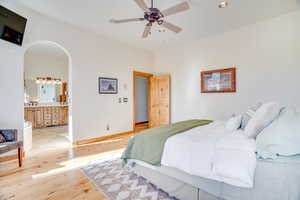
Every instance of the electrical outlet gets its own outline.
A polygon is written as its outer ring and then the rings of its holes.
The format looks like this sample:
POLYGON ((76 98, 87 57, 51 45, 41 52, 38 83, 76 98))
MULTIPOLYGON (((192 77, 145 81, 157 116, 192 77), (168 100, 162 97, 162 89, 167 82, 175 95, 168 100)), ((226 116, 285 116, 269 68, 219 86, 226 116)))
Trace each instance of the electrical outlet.
POLYGON ((111 125, 107 124, 106 129, 108 132, 110 130, 110 126, 111 125))

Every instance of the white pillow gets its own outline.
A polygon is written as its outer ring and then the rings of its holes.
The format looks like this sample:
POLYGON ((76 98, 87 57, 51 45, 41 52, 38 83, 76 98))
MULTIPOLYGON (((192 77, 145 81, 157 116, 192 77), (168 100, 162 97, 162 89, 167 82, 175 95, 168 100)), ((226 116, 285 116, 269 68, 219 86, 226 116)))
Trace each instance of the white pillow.
POLYGON ((242 119, 241 128, 243 130, 245 130, 246 127, 249 122, 254 115, 257 110, 263 105, 262 103, 258 103, 254 105, 247 110, 247 112, 242 115, 242 119))
POLYGON ((260 158, 269 158, 274 159, 280 156, 292 156, 300 154, 300 131, 299 133, 300 127, 300 114, 295 108, 291 107, 292 108, 285 108, 272 124, 262 131, 259 135, 256 140, 257 148, 257 152, 260 158))
POLYGON ((296 112, 299 113, 300 113, 300 106, 299 106, 295 108, 296 112))
POLYGON ((230 131, 234 131, 238 130, 241 126, 242 120, 242 115, 237 115, 239 116, 235 116, 229 119, 226 124, 226 129, 230 131))
POLYGON ((245 135, 249 138, 256 138, 260 132, 272 122, 279 114, 281 109, 278 103, 272 102, 268 103, 266 103, 261 106, 255 113, 247 125, 245 129, 245 135))

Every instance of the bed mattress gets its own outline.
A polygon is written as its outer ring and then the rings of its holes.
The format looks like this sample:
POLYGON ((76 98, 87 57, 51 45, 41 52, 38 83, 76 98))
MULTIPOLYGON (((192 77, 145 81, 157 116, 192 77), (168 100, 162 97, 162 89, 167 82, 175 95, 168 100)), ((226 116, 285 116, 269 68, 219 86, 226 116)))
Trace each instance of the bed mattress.
POLYGON ((291 158, 281 157, 275 161, 267 160, 261 160, 257 162, 257 166, 255 174, 255 183, 253 188, 240 188, 223 183, 208 179, 202 178, 198 176, 193 176, 175 168, 162 166, 160 167, 150 165, 141 161, 132 160, 128 163, 137 174, 146 178, 151 182, 172 195, 183 200, 216 200, 220 199, 233 200, 300 200, 300 156, 291 158))

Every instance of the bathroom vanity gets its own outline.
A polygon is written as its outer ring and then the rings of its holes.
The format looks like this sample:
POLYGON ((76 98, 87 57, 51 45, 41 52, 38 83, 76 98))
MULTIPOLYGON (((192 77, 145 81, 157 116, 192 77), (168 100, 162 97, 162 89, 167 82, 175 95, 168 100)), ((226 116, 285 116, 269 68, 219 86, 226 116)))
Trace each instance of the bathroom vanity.
POLYGON ((67 125, 68 123, 68 106, 64 105, 61 105, 57 106, 25 106, 25 111, 24 118, 25 116, 25 121, 30 121, 32 124, 32 128, 42 128, 54 126, 58 126, 67 125))

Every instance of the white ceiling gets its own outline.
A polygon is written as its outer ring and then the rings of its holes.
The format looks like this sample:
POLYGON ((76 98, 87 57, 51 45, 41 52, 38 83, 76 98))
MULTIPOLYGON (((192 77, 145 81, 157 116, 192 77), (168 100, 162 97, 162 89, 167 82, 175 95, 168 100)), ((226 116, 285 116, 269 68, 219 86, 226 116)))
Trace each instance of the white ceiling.
MULTIPOLYGON (((143 13, 133 0, 39 0, 15 0, 26 6, 43 14, 71 24, 76 25, 89 30, 115 39, 137 47, 146 49, 153 50, 166 46, 172 46, 184 41, 196 39, 200 39, 206 36, 223 32, 262 20, 273 17, 299 9, 300 5, 300 0, 228 0, 230 6, 225 9, 221 9, 217 8, 217 4, 221 0, 188 0, 191 7, 189 11, 168 17, 168 21, 180 26, 185 30, 181 33, 177 34, 167 31, 164 33, 159 33, 157 27, 152 31, 152 35, 146 39, 142 39, 141 36, 146 22, 134 22, 127 24, 112 24, 108 21, 113 18, 116 19, 142 17, 143 13)), ((155 6, 162 10, 181 2, 184 0, 154 0, 155 6)))

